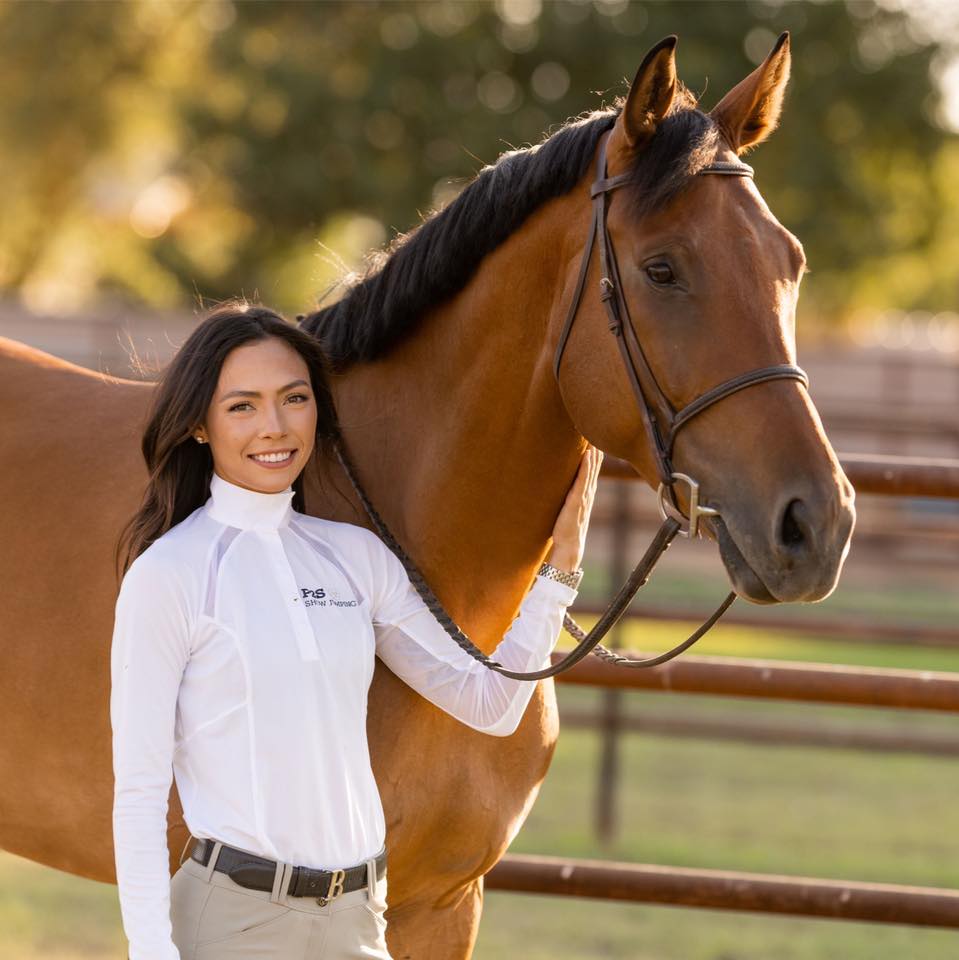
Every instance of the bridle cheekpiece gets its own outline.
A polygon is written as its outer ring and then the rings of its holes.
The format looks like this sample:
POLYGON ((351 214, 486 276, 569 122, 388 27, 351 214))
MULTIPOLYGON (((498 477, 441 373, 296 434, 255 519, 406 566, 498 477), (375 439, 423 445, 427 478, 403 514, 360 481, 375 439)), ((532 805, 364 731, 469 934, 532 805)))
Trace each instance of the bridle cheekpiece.
MULTIPOLYGON (((666 396, 653 372, 637 337, 623 292, 617 262, 606 223, 609 193, 631 181, 630 173, 607 178, 606 150, 611 131, 604 134, 597 151, 596 178, 590 187, 593 209, 588 238, 582 256, 577 284, 558 342, 553 363, 554 375, 559 378, 561 362, 583 295, 593 248, 598 237, 600 264, 599 296, 607 312, 609 330, 615 336, 653 454, 659 481, 658 500, 663 518, 676 514, 685 525, 679 533, 694 538, 699 532, 699 522, 702 517, 717 515, 718 511, 700 504, 699 484, 686 474, 677 472, 671 464, 674 446, 679 430, 696 416, 719 401, 747 387, 776 379, 796 379, 808 387, 808 377, 798 365, 782 364, 756 369, 731 378, 710 389, 678 411, 666 396), (677 480, 689 486, 689 518, 681 515, 673 488, 677 480), (665 429, 660 429, 656 406, 665 413, 665 429), (653 392, 655 405, 648 398, 646 390, 653 392)), ((699 170, 696 175, 754 176, 753 167, 738 161, 715 161, 699 170)))

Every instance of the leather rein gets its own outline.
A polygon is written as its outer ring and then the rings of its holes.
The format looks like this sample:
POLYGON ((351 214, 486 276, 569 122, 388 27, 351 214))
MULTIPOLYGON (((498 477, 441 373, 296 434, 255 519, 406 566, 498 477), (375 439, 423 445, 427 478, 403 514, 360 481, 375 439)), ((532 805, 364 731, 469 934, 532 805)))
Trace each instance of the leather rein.
MULTIPOLYGON (((659 479, 658 498, 663 521, 648 549, 620 590, 588 634, 566 613, 563 626, 577 642, 573 650, 552 666, 533 672, 512 672, 479 649, 450 617, 415 565, 398 543, 368 498, 345 451, 341 434, 334 441, 334 450, 359 499, 381 538, 401 561, 413 585, 433 615, 462 650, 488 668, 513 679, 533 681, 553 677, 592 653, 617 666, 652 667, 669 661, 693 645, 718 621, 737 597, 731 591, 714 613, 688 638, 663 654, 642 659, 632 659, 615 654, 599 643, 617 622, 676 536, 693 537, 699 534, 701 518, 719 514, 719 510, 701 505, 697 481, 673 469, 672 454, 678 432, 697 415, 728 396, 753 385, 779 379, 798 379, 808 390, 808 377, 799 366, 784 364, 755 369, 722 382, 677 411, 665 395, 646 358, 632 325, 606 220, 609 193, 630 181, 629 173, 607 178, 606 149, 610 132, 604 133, 597 152, 596 177, 590 188, 593 208, 589 234, 582 256, 578 280, 555 353, 553 368, 558 382, 562 358, 583 296, 593 248, 598 238, 600 271, 599 296, 606 310, 610 332, 615 336, 653 454, 659 479), (674 490, 677 481, 687 484, 689 491, 688 517, 681 512, 674 490)), ((697 172, 701 174, 753 177, 753 168, 738 161, 716 161, 697 172)))

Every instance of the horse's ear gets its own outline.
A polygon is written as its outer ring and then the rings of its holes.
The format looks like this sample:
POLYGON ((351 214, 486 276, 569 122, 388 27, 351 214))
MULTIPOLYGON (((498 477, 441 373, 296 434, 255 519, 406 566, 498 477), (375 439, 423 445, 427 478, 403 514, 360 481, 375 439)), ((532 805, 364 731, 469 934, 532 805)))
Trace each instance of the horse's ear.
POLYGON ((650 138, 670 108, 676 89, 675 52, 677 37, 672 35, 662 40, 649 51, 640 66, 632 83, 621 117, 624 135, 630 147, 635 148, 650 138))
POLYGON ((730 91, 710 113, 711 118, 717 123, 732 148, 739 154, 764 140, 776 127, 780 116, 785 88, 789 78, 791 58, 789 32, 783 32, 767 58, 750 74, 730 91))

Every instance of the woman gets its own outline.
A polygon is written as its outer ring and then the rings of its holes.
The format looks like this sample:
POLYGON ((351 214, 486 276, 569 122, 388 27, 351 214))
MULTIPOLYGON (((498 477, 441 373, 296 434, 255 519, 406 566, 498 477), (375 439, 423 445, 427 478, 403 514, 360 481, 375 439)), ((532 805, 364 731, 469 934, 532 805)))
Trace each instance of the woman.
MULTIPOLYGON (((487 670, 460 650, 429 613, 394 554, 367 528, 304 515, 302 471, 317 447, 327 453, 336 426, 323 355, 314 339, 267 309, 229 303, 210 314, 188 337, 162 376, 141 445, 150 477, 143 503, 120 537, 117 559, 124 571, 118 597, 111 655, 115 857, 122 918, 132 960, 225 960, 229 958, 387 958, 385 822, 366 743, 367 695, 376 655, 422 696, 477 730, 504 737, 516 730, 535 687, 487 670), (172 878, 169 874, 166 822, 171 773, 175 776, 186 823, 197 842, 172 878)), ((515 670, 539 669, 546 663, 578 585, 584 542, 602 454, 589 447, 556 522, 550 552, 494 658, 515 670)))

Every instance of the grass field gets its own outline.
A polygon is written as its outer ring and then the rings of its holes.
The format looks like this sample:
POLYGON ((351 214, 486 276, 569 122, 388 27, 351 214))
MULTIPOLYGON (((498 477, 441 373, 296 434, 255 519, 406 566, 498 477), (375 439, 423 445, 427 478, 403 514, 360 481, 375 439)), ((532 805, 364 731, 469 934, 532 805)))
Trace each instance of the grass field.
MULTIPOLYGON (((948 887, 959 887, 959 815, 954 800, 959 784, 959 761, 838 749, 752 745, 625 734, 618 797, 619 839, 609 850, 598 846, 591 828, 599 743, 595 732, 564 729, 546 784, 512 851, 676 865, 948 887)), ((522 942, 524 958, 679 960, 947 960, 959 956, 959 934, 949 931, 610 903, 493 892, 487 895, 476 960, 506 957, 522 942)), ((959 651, 923 649, 905 643, 870 646, 817 637, 718 627, 696 648, 699 653, 827 662, 910 669, 959 670, 959 651)), ((887 730, 959 732, 959 717, 918 711, 895 711, 635 692, 624 697, 624 711, 640 702, 665 714, 790 719, 797 723, 826 721, 887 730)), ((653 651, 665 649, 683 635, 684 624, 631 623, 623 639, 624 647, 653 651)), ((599 706, 602 691, 558 685, 561 708, 599 706)))
MULTIPOLYGON (((599 742, 594 732, 564 729, 547 781, 528 822, 512 846, 514 851, 959 888, 959 761, 902 754, 879 754, 832 748, 780 747, 633 735, 623 736, 619 840, 609 849, 601 849, 593 838, 591 821, 599 742)), ((475 960, 605 958, 653 960, 944 960, 959 956, 959 934, 946 931, 785 918, 492 893, 488 897, 475 960)), ((0 959, 21 960, 122 960, 125 954, 114 887, 74 878, 0 853, 0 959)), ((721 627, 702 644, 701 652, 959 671, 959 652, 896 645, 868 646, 809 637, 784 638, 754 630, 721 627)), ((624 698, 627 711, 635 703, 667 713, 784 718, 856 722, 861 726, 959 733, 959 718, 943 715, 637 692, 624 698)), ((682 625, 642 623, 630 626, 624 645, 637 649, 660 650, 682 633, 682 625)), ((599 703, 600 691, 559 685, 560 706, 582 708, 599 703)))

